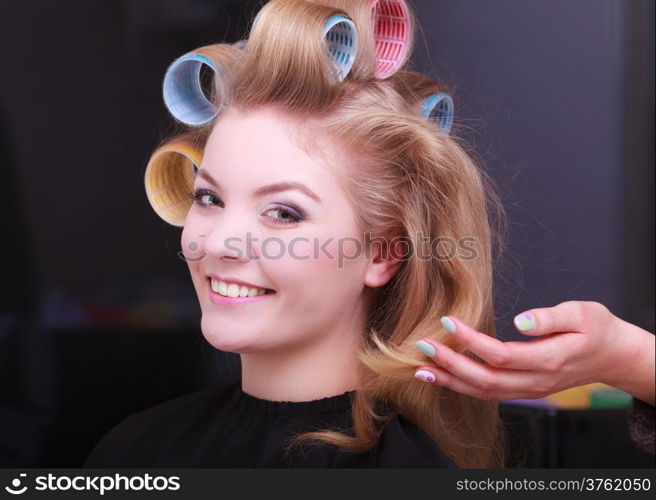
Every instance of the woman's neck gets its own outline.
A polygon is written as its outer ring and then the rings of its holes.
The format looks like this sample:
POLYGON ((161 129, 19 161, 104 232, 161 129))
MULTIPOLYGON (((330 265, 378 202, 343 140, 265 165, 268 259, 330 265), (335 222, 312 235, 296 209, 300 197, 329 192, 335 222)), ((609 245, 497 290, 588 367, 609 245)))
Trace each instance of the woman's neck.
POLYGON ((362 331, 348 332, 341 330, 317 336, 315 342, 290 350, 275 352, 241 353, 242 373, 242 390, 248 394, 262 399, 274 401, 309 401, 341 394, 359 388, 360 375, 357 357, 362 331))

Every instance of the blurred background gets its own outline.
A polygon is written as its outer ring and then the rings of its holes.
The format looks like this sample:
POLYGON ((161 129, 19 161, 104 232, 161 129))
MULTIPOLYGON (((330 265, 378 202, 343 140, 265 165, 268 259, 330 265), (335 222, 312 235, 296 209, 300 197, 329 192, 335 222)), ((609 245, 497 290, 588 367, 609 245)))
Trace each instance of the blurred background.
MULTIPOLYGON (((78 467, 99 438, 128 414, 174 397, 239 378, 239 357, 210 348, 199 330, 200 312, 185 262, 178 257, 180 231, 159 220, 148 204, 142 182, 147 159, 159 142, 177 131, 161 100, 161 82, 167 65, 178 56, 201 45, 245 39, 252 19, 264 0, 114 0, 82 1, 8 0, 0 3, 0 42, 3 64, 0 85, 0 206, 5 214, 0 249, 0 467, 78 467)), ((522 309, 554 305, 565 300, 598 300, 623 319, 654 332, 654 2, 650 0, 410 0, 421 22, 411 67, 450 86, 457 107, 454 132, 464 137, 474 157, 495 182, 509 218, 508 245, 497 267, 496 310, 500 337, 516 340, 511 318, 522 309)), ((632 447, 625 422, 625 403, 616 408, 505 407, 515 446, 529 466, 623 467, 654 466, 654 459, 632 447)))

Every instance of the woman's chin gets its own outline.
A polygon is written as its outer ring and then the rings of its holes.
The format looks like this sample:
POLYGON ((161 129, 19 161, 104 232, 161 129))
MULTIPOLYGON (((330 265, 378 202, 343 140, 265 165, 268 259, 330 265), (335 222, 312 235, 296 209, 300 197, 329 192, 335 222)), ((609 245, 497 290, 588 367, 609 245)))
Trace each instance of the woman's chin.
POLYGON ((254 343, 246 337, 237 335, 231 335, 224 332, 207 332, 203 331, 203 336, 210 345, 216 349, 226 352, 240 353, 248 350, 254 343))
POLYGON ((202 333, 207 342, 215 348, 227 352, 241 352, 250 348, 256 342, 258 335, 253 329, 244 328, 243 322, 232 325, 230 321, 220 321, 222 322, 212 321, 210 325, 206 320, 204 316, 201 325, 202 333))

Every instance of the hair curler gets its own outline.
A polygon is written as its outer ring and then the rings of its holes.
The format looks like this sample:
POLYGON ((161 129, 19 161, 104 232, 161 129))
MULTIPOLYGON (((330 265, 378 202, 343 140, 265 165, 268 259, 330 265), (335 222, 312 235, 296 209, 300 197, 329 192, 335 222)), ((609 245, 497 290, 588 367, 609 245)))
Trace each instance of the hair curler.
MULTIPOLYGON (((224 81, 224 69, 222 65, 215 62, 217 54, 223 44, 218 44, 199 48, 176 59, 166 70, 163 83, 163 97, 166 107, 175 119, 189 126, 196 127, 208 124, 221 112, 226 91, 224 81), (214 103, 207 98, 202 88, 200 75, 203 64, 215 72, 214 103)), ((357 32, 354 24, 348 17, 341 15, 332 15, 324 25, 324 34, 328 47, 328 54, 340 81, 344 79, 353 66, 357 49, 357 32)), ((230 46, 238 51, 244 51, 248 40, 240 40, 230 46)))
POLYGON ((386 79, 396 72, 407 60, 410 41, 410 12, 405 0, 369 0, 371 5, 374 29, 376 60, 376 70, 375 77, 379 79, 386 79))
POLYGON ((440 128, 443 133, 449 134, 453 122, 454 112, 454 104, 452 99, 447 93, 439 92, 428 96, 424 101, 422 110, 423 116, 432 121, 440 128))
POLYGON ((216 44, 199 48, 176 59, 166 70, 163 83, 163 97, 166 107, 175 119, 189 126, 203 126, 210 122, 220 113, 225 94, 224 79, 221 74, 225 71, 222 65, 216 62, 226 57, 226 48, 230 51, 230 45, 216 44), (214 84, 214 104, 207 98, 201 86, 200 72, 203 65, 207 66, 215 73, 214 84))
POLYGON ((327 42, 329 55, 334 66, 337 72, 338 79, 341 81, 345 78, 352 68, 357 50, 357 31, 354 24, 348 17, 341 15, 332 15, 326 22, 324 26, 324 35, 327 42))
POLYGON ((183 137, 164 144, 152 154, 145 171, 144 180, 147 197, 152 207, 159 217, 171 225, 182 227, 188 211, 193 203, 192 196, 195 173, 201 163, 202 151, 190 137, 183 137))

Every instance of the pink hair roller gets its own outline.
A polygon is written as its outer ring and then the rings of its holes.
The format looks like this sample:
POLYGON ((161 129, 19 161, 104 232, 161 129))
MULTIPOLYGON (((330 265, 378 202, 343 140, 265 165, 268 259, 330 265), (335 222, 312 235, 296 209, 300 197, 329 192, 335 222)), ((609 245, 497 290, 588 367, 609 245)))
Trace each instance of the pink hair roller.
POLYGON ((408 50, 410 42, 410 10, 404 0, 369 0, 371 5, 374 26, 375 46, 377 60, 375 77, 379 79, 386 79, 396 72, 405 62, 408 56, 408 50))

